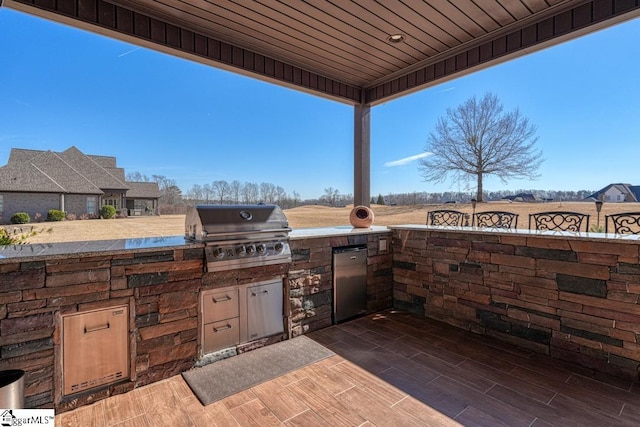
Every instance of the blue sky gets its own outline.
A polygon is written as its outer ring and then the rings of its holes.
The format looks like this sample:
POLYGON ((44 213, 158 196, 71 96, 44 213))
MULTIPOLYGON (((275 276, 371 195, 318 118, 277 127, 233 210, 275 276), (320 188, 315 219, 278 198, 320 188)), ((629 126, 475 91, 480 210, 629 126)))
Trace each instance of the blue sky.
MULTIPOLYGON (((344 194, 353 193, 353 107, 216 69, 0 7, 0 70, 0 165, 5 164, 12 147, 61 151, 73 145, 88 154, 116 156, 120 167, 148 175, 164 175, 175 180, 184 193, 194 185, 220 180, 274 183, 307 199, 322 196, 325 188, 334 187, 344 194)), ((494 92, 508 110, 517 108, 538 127, 538 145, 545 158, 537 181, 513 180, 506 185, 490 177, 485 180, 484 189, 596 190, 612 182, 639 184, 640 134, 640 18, 371 108, 371 195, 420 191, 473 191, 455 183, 432 184, 421 181, 417 160, 407 160, 424 152, 425 142, 438 117, 473 96, 494 92)))

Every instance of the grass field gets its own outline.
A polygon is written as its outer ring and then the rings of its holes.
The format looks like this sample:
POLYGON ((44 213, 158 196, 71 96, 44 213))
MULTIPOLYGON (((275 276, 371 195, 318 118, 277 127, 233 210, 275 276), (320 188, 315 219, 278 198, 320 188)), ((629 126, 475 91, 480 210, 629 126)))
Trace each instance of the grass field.
MULTIPOLYGON (((51 233, 43 232, 29 239, 27 243, 41 243, 113 239, 137 237, 150 237, 184 235, 184 215, 164 215, 157 217, 132 217, 124 219, 98 220, 82 220, 38 223, 20 227, 26 231, 33 226, 35 230, 52 229, 51 233)), ((528 214, 537 212, 557 210, 574 211, 591 215, 590 224, 596 224, 597 218, 594 202, 564 202, 530 203, 490 202, 478 204, 476 211, 503 210, 519 214, 518 228, 528 228, 528 214)), ((470 204, 441 204, 436 205, 402 206, 389 206, 371 205, 375 216, 373 225, 425 224, 427 212, 436 209, 454 209, 469 213, 473 212, 470 204)), ((284 211, 292 228, 305 228, 349 225, 349 216, 352 206, 337 208, 322 206, 303 206, 284 211)), ((640 203, 604 203, 599 223, 604 226, 604 215, 619 212, 640 211, 640 203)))

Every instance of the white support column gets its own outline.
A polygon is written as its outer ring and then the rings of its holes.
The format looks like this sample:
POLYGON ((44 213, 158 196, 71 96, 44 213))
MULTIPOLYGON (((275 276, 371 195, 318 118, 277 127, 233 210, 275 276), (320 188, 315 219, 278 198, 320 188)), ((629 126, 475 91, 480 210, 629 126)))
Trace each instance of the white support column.
POLYGON ((354 107, 354 206, 364 205, 370 207, 370 105, 361 104, 354 107))
POLYGON ((61 193, 60 196, 60 210, 64 212, 65 210, 65 200, 64 193, 61 193))

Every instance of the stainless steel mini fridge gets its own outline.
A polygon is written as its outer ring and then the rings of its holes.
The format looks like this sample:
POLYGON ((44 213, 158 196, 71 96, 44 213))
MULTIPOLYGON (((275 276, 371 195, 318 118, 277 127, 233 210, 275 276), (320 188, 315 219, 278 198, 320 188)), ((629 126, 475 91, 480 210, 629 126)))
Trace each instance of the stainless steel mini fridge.
POLYGON ((366 291, 367 279, 367 250, 366 246, 335 248, 333 251, 333 282, 334 288, 333 297, 333 322, 337 323, 351 318, 366 313, 367 309, 367 295, 366 291))

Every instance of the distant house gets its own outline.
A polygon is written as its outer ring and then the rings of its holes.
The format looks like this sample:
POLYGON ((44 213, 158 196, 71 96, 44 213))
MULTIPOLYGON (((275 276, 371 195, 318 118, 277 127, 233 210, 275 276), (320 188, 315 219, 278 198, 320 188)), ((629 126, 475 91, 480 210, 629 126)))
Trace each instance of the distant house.
POLYGON ((531 193, 519 193, 515 195, 511 195, 503 197, 503 200, 508 200, 516 202, 536 202, 541 200, 531 193))
POLYGON ((590 195, 585 199, 590 200, 598 200, 609 203, 624 202, 640 202, 640 186, 636 186, 628 184, 618 183, 614 184, 610 184, 598 191, 590 195))
POLYGON ((7 165, 0 167, 0 218, 6 223, 15 212, 27 212, 33 219, 36 214, 45 216, 50 209, 61 210, 78 216, 85 215, 97 215, 103 205, 112 205, 119 211, 147 214, 157 213, 158 201, 160 196, 157 183, 126 182, 124 169, 117 167, 116 158, 108 156, 86 155, 73 146, 62 152, 58 152, 12 148, 7 165))

